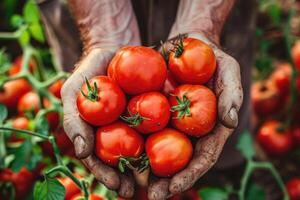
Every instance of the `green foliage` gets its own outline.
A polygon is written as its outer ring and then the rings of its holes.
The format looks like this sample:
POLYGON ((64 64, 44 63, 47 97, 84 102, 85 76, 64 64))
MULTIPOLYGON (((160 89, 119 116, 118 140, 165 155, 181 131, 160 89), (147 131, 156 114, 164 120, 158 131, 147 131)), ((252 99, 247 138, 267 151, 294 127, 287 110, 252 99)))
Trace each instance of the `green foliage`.
POLYGON ((45 117, 44 115, 43 117, 39 117, 36 121, 36 131, 41 134, 46 135, 48 135, 49 129, 49 124, 46 118, 45 117))
POLYGON ((42 182, 38 182, 35 184, 34 191, 34 200, 64 200, 65 194, 65 189, 64 187, 57 179, 53 178, 45 177, 45 180, 42 182))
POLYGON ((202 200, 226 200, 230 197, 229 196, 228 192, 220 188, 216 188, 208 187, 210 188, 205 188, 200 190, 199 193, 200 196, 202 200))
POLYGON ((8 115, 8 111, 6 107, 7 106, 5 106, 2 104, 0 104, 0 124, 3 124, 4 120, 6 120, 6 119, 8 115))
POLYGON ((245 158, 249 160, 252 159, 255 154, 254 144, 249 131, 245 130, 245 131, 241 133, 237 144, 237 148, 245 158))
POLYGON ((246 196, 245 200, 265 200, 266 198, 265 191, 258 185, 254 183, 250 185, 247 192, 246 191, 246 196))

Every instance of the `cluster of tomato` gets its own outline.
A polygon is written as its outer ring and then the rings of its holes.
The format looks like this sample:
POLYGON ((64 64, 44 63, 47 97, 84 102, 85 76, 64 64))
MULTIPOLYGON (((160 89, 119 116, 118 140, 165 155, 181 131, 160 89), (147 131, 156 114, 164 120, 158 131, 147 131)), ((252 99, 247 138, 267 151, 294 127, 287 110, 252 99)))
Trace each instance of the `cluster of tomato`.
MULTIPOLYGON (((299 111, 300 105, 298 101, 296 101, 291 114, 289 108, 292 96, 291 90, 292 72, 292 66, 288 63, 279 63, 278 65, 267 80, 259 81, 255 82, 252 87, 251 94, 253 108, 257 118, 255 121, 259 118, 263 122, 259 126, 257 133, 257 140, 266 153, 275 156, 281 156, 286 154, 292 150, 296 146, 300 147, 300 129, 299 118, 300 120, 299 111), (279 119, 291 119, 285 122, 284 122, 279 119)), ((291 52, 293 61, 297 69, 296 86, 296 94, 293 95, 300 97, 300 41, 297 41, 293 47, 291 52)), ((300 178, 291 180, 287 185, 292 200, 293 199, 300 199, 300 178), (296 182, 299 186, 294 187, 296 182), (293 184, 293 189, 291 189, 293 184)))
POLYGON ((213 51, 206 43, 192 38, 178 39, 166 60, 160 53, 151 48, 140 46, 132 46, 121 48, 112 59, 108 67, 107 76, 97 76, 86 81, 77 97, 77 107, 81 117, 90 124, 97 127, 95 138, 95 153, 102 161, 112 166, 118 166, 122 172, 126 166, 131 168, 138 162, 137 169, 142 171, 150 164, 151 169, 154 174, 161 177, 168 177, 173 175, 184 168, 192 158, 193 147, 189 136, 200 137, 209 133, 215 125, 217 112, 217 100, 213 91, 204 85, 211 79, 216 68, 216 59, 213 51))

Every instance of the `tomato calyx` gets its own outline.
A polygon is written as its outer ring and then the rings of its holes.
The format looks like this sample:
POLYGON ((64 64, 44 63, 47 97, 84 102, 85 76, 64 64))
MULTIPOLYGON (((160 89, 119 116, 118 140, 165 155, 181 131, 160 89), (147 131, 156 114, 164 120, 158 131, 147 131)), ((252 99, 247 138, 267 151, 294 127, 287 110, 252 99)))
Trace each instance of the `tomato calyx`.
POLYGON ((125 172, 125 168, 127 167, 132 170, 139 172, 137 173, 142 173, 143 171, 149 167, 149 161, 148 157, 144 154, 141 155, 141 156, 137 158, 131 157, 125 157, 121 156, 119 159, 118 167, 121 172, 123 173, 125 172))
POLYGON ((92 87, 86 77, 85 80, 88 90, 87 94, 84 93, 82 89, 81 91, 82 95, 86 98, 93 102, 95 102, 99 100, 98 89, 97 83, 95 82, 94 81, 93 87, 92 87))
POLYGON ((179 105, 173 106, 172 106, 170 110, 172 112, 176 112, 177 110, 179 114, 178 115, 176 118, 179 119, 181 119, 186 116, 191 116, 190 107, 190 103, 191 103, 189 99, 187 97, 185 93, 182 98, 182 100, 180 97, 176 96, 176 100, 178 104, 179 105))
POLYGON ((128 116, 120 116, 120 118, 124 121, 129 124, 130 127, 136 127, 140 125, 144 120, 148 120, 150 119, 142 116, 138 113, 133 115, 131 113, 130 116, 126 117, 128 116))

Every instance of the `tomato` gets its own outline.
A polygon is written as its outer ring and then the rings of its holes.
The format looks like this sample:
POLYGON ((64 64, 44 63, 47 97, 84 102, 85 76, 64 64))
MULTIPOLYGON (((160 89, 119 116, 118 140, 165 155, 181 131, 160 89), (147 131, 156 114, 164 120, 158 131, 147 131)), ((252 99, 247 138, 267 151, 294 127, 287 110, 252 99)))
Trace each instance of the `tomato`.
POLYGON ((296 86, 299 97, 300 95, 300 76, 298 76, 296 80, 296 86))
MULTIPOLYGON (((13 65, 12 66, 9 70, 8 72, 9 76, 13 76, 18 74, 21 70, 22 65, 23 61, 23 56, 18 56, 14 61, 13 65)), ((36 65, 36 64, 33 58, 31 58, 29 62, 29 68, 31 72, 33 72, 36 65)))
POLYGON ((216 59, 212 48, 203 42, 197 39, 191 38, 186 38, 174 48, 176 49, 170 53, 169 58, 169 69, 177 81, 184 84, 203 84, 209 81, 213 75, 216 69, 216 59))
POLYGON ((141 93, 153 91, 158 91, 162 88, 164 83, 167 76, 167 67, 165 62, 162 56, 157 52, 151 48, 140 46, 130 46, 121 48, 116 54, 111 61, 108 68, 108 76, 114 79, 126 93, 133 95, 141 94, 141 93))
POLYGON ((20 98, 25 94, 31 90, 31 88, 27 81, 22 79, 18 79, 20 80, 15 80, 5 83, 2 89, 0 89, 0 103, 3 104, 8 107, 8 109, 14 110, 17 105, 20 98))
POLYGON ((299 126, 295 126, 292 128, 292 132, 293 138, 296 144, 298 144, 300 147, 300 126, 298 125, 299 126))
POLYGON ((193 189, 189 189, 191 190, 188 190, 180 194, 178 194, 170 198, 170 200, 201 200, 201 199, 197 191, 193 189))
POLYGON ((217 112, 217 101, 216 97, 212 91, 208 88, 204 86, 198 85, 190 85, 186 84, 178 87, 174 90, 173 95, 169 99, 171 107, 172 115, 172 123, 174 127, 187 134, 193 136, 199 137, 207 134, 214 128, 216 120, 217 112))
POLYGON ((126 124, 122 122, 115 122, 115 123, 99 128, 96 132, 95 152, 98 157, 103 161, 108 164, 112 166, 117 166, 119 162, 121 162, 120 158, 127 158, 129 157, 138 158, 141 154, 143 152, 144 146, 143 138, 133 129, 126 124))
POLYGON ((121 117, 138 131, 146 134, 154 132, 161 130, 166 126, 169 121, 170 115, 170 106, 167 98, 160 93, 156 92, 149 92, 133 97, 129 102, 127 108, 129 115, 128 117, 121 117))
MULTIPOLYGON (((103 200, 105 199, 100 196, 101 195, 95 194, 91 194, 90 193, 89 200, 103 200)), ((83 195, 79 193, 79 194, 76 195, 71 198, 71 200, 76 200, 83 199, 83 195)))
POLYGON ((261 115, 266 115, 271 114, 277 111, 280 103, 280 97, 279 92, 276 86, 273 81, 266 81, 262 82, 255 82, 252 86, 251 91, 251 95, 253 108, 256 114, 261 115))
POLYGON ((294 45, 291 51, 292 57, 295 64, 298 70, 300 70, 300 41, 297 41, 294 45))
POLYGON ((282 155, 286 153, 292 148, 293 144, 293 140, 292 135, 290 129, 283 130, 279 130, 283 128, 281 123, 278 121, 274 120, 270 120, 268 121, 267 121, 263 124, 262 125, 258 131, 257 135, 257 139, 260 144, 267 153, 273 155, 282 155))
POLYGON ((300 198, 300 178, 298 177, 294 177, 296 178, 293 178, 286 183, 286 188, 288 192, 290 199, 291 200, 299 200, 300 198))
POLYGON ((147 156, 148 156, 152 172, 156 175, 162 177, 169 177, 173 175, 183 169, 187 165, 191 158, 193 152, 193 148, 189 138, 182 133, 174 129, 166 128, 149 136, 146 142, 145 147, 147 156))
MULTIPOLYGON (((27 130, 29 130, 29 123, 30 123, 28 119, 25 117, 18 117, 14 119, 12 123, 12 127, 16 129, 27 130)), ((21 142, 25 140, 21 137, 19 137, 15 134, 17 133, 13 133, 10 138, 9 141, 10 142, 21 142)))
POLYGON ((82 87, 82 92, 78 94, 77 99, 77 107, 81 117, 86 121, 91 124, 96 126, 100 126, 108 124, 118 119, 124 110, 126 105, 126 99, 125 95, 120 88, 111 78, 104 76, 97 76, 88 81, 82 87))
POLYGON ((282 63, 284 64, 279 65, 272 74, 271 77, 271 78, 274 82, 277 87, 278 91, 284 96, 288 94, 289 92, 290 83, 290 79, 292 71, 292 70, 291 66, 287 63, 282 63))
POLYGON ((60 99, 61 99, 61 89, 64 83, 64 80, 58 80, 49 87, 49 91, 55 96, 60 99))
POLYGON ((167 77, 164 83, 163 87, 162 92, 165 96, 169 97, 170 93, 171 95, 175 89, 178 85, 178 84, 173 77, 169 71, 168 72, 167 77))
MULTIPOLYGON (((73 199, 73 196, 81 192, 80 188, 73 182, 73 180, 68 177, 63 177, 61 178, 57 178, 62 185, 64 186, 65 190, 65 198, 63 199, 68 200, 73 199)), ((75 177, 79 179, 82 178, 79 174, 74 174, 75 177)))
POLYGON ((25 168, 24 166, 20 171, 16 173, 14 172, 10 169, 5 169, 0 171, 0 182, 8 182, 12 183, 15 189, 16 200, 17 199, 24 199, 24 198, 31 190, 33 186, 35 177, 33 173, 25 168))

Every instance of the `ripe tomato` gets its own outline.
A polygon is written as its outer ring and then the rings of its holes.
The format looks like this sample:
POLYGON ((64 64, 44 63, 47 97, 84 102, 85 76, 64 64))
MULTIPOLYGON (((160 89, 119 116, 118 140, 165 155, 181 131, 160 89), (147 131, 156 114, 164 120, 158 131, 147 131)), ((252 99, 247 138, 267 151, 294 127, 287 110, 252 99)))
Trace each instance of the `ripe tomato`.
POLYGON ((291 51, 292 57, 295 64, 298 70, 300 70, 300 41, 297 41, 294 45, 291 51))
POLYGON ((99 128, 96 132, 95 152, 98 157, 103 161, 108 164, 113 166, 117 166, 119 162, 121 162, 120 158, 127 158, 129 157, 138 158, 141 154, 143 152, 144 146, 143 138, 133 129, 126 124, 122 122, 115 122, 115 123, 99 128))
POLYGON ((29 192, 31 191, 34 181, 35 177, 33 173, 25 168, 23 166, 19 172, 15 173, 10 169, 7 169, 9 168, 0 171, 0 182, 8 182, 12 183, 15 188, 15 191, 16 199, 24 199, 29 192))
POLYGON ((164 83, 167 76, 167 69, 166 64, 162 56, 157 52, 151 48, 140 46, 128 46, 120 49, 113 58, 110 63, 108 69, 108 76, 114 79, 126 93, 133 95, 141 94, 141 93, 153 91, 158 91, 162 88, 164 83))
POLYGON ((257 135, 257 139, 263 148, 268 154, 275 155, 282 155, 286 153, 292 148, 293 144, 293 140, 290 129, 283 130, 279 130, 282 129, 282 124, 278 121, 274 120, 270 120, 268 121, 267 121, 262 125, 258 131, 257 135))
POLYGON ((251 92, 252 103, 255 113, 259 115, 266 115, 271 114, 278 110, 278 107, 280 103, 280 97, 279 92, 273 81, 266 81, 264 82, 256 82, 252 85, 251 92))
MULTIPOLYGON (((64 186, 65 190, 65 198, 63 199, 68 200, 73 199, 73 196, 81 192, 80 188, 68 177, 63 177, 61 178, 57 178, 62 185, 64 186)), ((82 178, 79 174, 74 174, 75 177, 79 179, 82 178)))
POLYGON ((64 80, 58 80, 49 87, 49 91, 55 96, 60 99, 61 99, 61 94, 60 94, 62 86, 63 86, 64 82, 64 80))
MULTIPOLYGON (((14 119, 12 123, 12 127, 16 129, 27 130, 29 130, 29 123, 30 123, 28 119, 25 117, 18 117, 14 119)), ((16 133, 13 133, 10 138, 9 141, 10 142, 20 142, 24 141, 24 138, 20 137, 17 136, 16 133)))
POLYGON ((191 38, 186 38, 180 43, 176 46, 174 51, 170 53, 169 58, 169 68, 172 74, 175 78, 177 80, 181 83, 185 84, 203 84, 209 81, 213 75, 215 71, 216 67, 216 59, 213 50, 208 45, 201 41, 197 39, 191 38))
POLYGON ((96 126, 100 126, 108 124, 118 119, 124 110, 126 105, 126 98, 124 94, 120 88, 111 78, 104 76, 97 76, 86 82, 82 87, 82 92, 78 94, 77 99, 77 107, 81 117, 86 121, 91 124, 96 126))
MULTIPOLYGON (((23 56, 18 56, 14 61, 14 62, 12 66, 9 70, 8 72, 9 76, 13 76, 18 74, 20 71, 22 66, 23 60, 23 56)), ((33 72, 35 68, 36 64, 33 58, 31 58, 29 62, 29 68, 31 72, 33 72)))
POLYGON ((22 79, 18 79, 20 80, 15 80, 5 83, 2 89, 0 89, 0 103, 3 104, 9 108, 7 109, 14 110, 17 105, 20 98, 25 94, 31 90, 31 88, 27 81, 22 79))
POLYGON ((271 78, 274 82, 277 87, 278 90, 282 95, 283 96, 287 95, 289 92, 290 83, 290 79, 292 71, 292 70, 291 66, 287 63, 282 63, 284 64, 279 65, 272 74, 271 77, 271 78))
POLYGON ((216 97, 212 91, 208 88, 204 86, 198 85, 187 85, 182 85, 176 88, 169 100, 171 106, 172 116, 172 123, 174 127, 192 136, 196 136, 197 137, 205 135, 211 131, 214 127, 216 121, 217 111, 217 102, 216 97))
POLYGON ((292 128, 292 132, 293 138, 296 144, 298 144, 300 147, 300 126, 298 125, 299 126, 295 126, 292 128))
POLYGON ((165 81, 163 86, 162 93, 167 97, 169 97, 173 92, 178 85, 174 78, 172 76, 170 72, 168 71, 167 77, 165 81))
POLYGON ((129 102, 127 108, 129 115, 128 117, 121 117, 138 131, 146 134, 154 132, 161 130, 166 126, 169 121, 170 115, 170 106, 167 98, 160 93, 156 92, 149 92, 133 97, 129 102))
POLYGON ((290 199, 291 200, 299 200, 300 198, 300 178, 296 177, 290 180, 286 183, 286 188, 288 192, 290 199))
POLYGON ((166 128, 149 136, 146 142, 145 147, 147 156, 148 156, 152 172, 156 175, 162 177, 168 177, 173 175, 183 169, 187 165, 190 160, 192 155, 193 149, 192 145, 188 137, 178 131, 174 129, 166 128))
MULTIPOLYGON (((95 194, 90 194, 89 199, 90 200, 103 200, 105 199, 100 196, 101 195, 95 194)), ((77 200, 82 199, 85 197, 83 195, 79 193, 79 194, 75 195, 70 199, 72 200, 77 200)))

